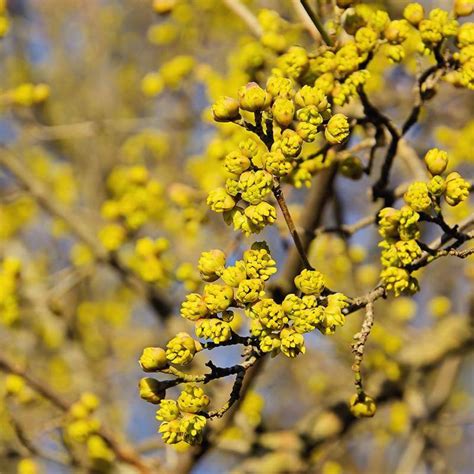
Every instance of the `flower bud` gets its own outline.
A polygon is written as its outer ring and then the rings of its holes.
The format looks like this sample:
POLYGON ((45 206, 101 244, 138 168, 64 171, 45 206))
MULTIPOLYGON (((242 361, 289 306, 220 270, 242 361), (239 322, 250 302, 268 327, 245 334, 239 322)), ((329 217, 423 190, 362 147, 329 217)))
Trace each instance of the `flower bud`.
POLYGON ((226 262, 226 254, 222 250, 218 249, 214 249, 209 251, 201 253, 198 264, 198 269, 202 276, 204 277, 205 281, 213 281, 217 280, 220 274, 223 270, 226 262))
POLYGON ((179 365, 188 365, 193 359, 195 354, 200 348, 200 344, 196 341, 188 334, 184 332, 180 332, 173 338, 169 341, 166 347, 166 357, 169 362, 179 365))
POLYGON ((239 102, 232 98, 223 96, 218 99, 216 103, 212 106, 212 110, 215 121, 220 122, 227 122, 232 121, 240 117, 239 108, 239 102))
POLYGON ((448 175, 446 179, 445 199, 447 203, 451 206, 456 206, 461 202, 467 199, 469 195, 470 183, 462 178, 457 172, 453 172, 448 175))
POLYGON ((274 103, 272 107, 273 117, 278 124, 282 127, 288 127, 292 123, 295 112, 295 106, 292 100, 283 98, 277 98, 274 103))
POLYGON ((424 158, 425 163, 429 172, 433 175, 439 175, 443 173, 446 169, 448 164, 449 159, 448 158, 448 154, 444 151, 440 150, 435 147, 427 152, 424 158))
POLYGON ((347 119, 345 115, 341 114, 336 114, 332 116, 327 125, 325 131, 325 137, 327 141, 331 144, 340 144, 348 137, 349 133, 349 124, 347 119))
POLYGON ((376 405, 374 400, 369 396, 364 393, 359 395, 355 394, 351 397, 350 404, 350 410, 353 415, 358 418, 369 417, 373 417, 376 411, 376 405))
POLYGON ((468 16, 473 13, 474 7, 474 2, 471 0, 455 0, 454 3, 454 12, 457 17, 468 16))
POLYGON ((166 388, 162 383, 155 379, 148 377, 140 379, 138 387, 140 397, 150 403, 155 404, 159 404, 166 395, 166 388))
POLYGON ((241 87, 238 94, 239 96, 239 100, 240 108, 252 112, 261 111, 268 107, 271 103, 271 95, 263 89, 255 82, 250 82, 245 86, 241 87))
POLYGON ((232 196, 228 194, 224 188, 219 187, 215 189, 210 192, 207 199, 207 203, 213 211, 219 213, 231 210, 235 205, 235 201, 232 196))
POLYGON ((432 204, 432 203, 427 184, 423 182, 413 182, 408 188, 403 197, 407 205, 411 207, 414 211, 419 212, 423 212, 428 210, 432 204))
POLYGON ((404 8, 403 15, 406 20, 413 25, 416 26, 424 19, 424 10, 423 6, 419 3, 410 3, 404 8))
POLYGON ((238 150, 234 150, 227 155, 224 162, 224 166, 226 170, 233 174, 239 175, 245 171, 251 166, 251 162, 249 158, 239 151, 238 150))
POLYGON ((444 178, 438 175, 432 178, 428 183, 428 189, 431 194, 438 197, 442 195, 444 192, 446 188, 446 186, 444 178))
POLYGON ((390 43, 394 43, 399 44, 406 40, 408 36, 409 32, 409 26, 406 20, 392 20, 387 26, 384 31, 384 36, 390 43))
POLYGON ((148 347, 144 349, 142 354, 139 360, 140 365, 145 372, 154 372, 165 368, 168 364, 165 350, 159 347, 148 347))

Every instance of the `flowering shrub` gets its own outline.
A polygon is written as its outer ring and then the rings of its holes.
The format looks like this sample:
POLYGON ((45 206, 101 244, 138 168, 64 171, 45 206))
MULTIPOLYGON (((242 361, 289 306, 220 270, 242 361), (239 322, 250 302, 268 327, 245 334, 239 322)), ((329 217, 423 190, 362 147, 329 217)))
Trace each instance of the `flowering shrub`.
POLYGON ((22 25, 28 16, 0 0, 0 32, 7 74, 1 83, 0 218, 0 416, 0 464, 21 474, 48 472, 52 463, 87 472, 190 472, 212 449, 234 452, 219 468, 230 472, 238 458, 238 472, 350 472, 355 458, 361 470, 410 472, 419 467, 441 471, 452 463, 465 470, 459 454, 465 447, 461 441, 443 455, 441 447, 454 437, 443 430, 443 417, 450 416, 462 425, 464 391, 459 369, 473 347, 470 325, 474 240, 471 92, 474 88, 474 6, 470 0, 455 0, 446 11, 428 3, 345 1, 154 0, 150 6, 93 2, 78 13, 71 5, 31 5, 31 22, 49 27, 37 38, 22 25), (394 439, 399 459, 395 465, 387 448, 394 439), (72 34, 62 27, 72 14, 77 20, 72 34), (411 440, 423 446, 412 460, 411 440), (22 45, 27 36, 39 58, 22 45), (156 425, 143 400, 156 412, 156 425), (370 441, 354 443, 363 434, 370 441))

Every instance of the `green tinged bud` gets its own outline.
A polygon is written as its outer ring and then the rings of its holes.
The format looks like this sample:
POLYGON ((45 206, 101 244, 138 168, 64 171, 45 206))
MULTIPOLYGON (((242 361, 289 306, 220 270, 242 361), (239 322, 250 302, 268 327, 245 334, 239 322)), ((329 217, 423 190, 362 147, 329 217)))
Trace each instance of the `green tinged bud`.
POLYGON ((180 410, 183 412, 195 414, 202 410, 208 406, 210 402, 209 397, 205 393, 203 389, 192 384, 186 384, 177 401, 180 410))
POLYGON ((206 418, 200 415, 189 414, 184 416, 181 420, 180 426, 180 430, 182 434, 184 441, 189 444, 192 445, 198 444, 202 442, 203 431, 207 423, 206 418))
POLYGON ((444 196, 447 203, 451 206, 455 206, 467 199, 469 195, 470 183, 462 178, 459 173, 453 172, 448 175, 446 179, 446 187, 444 196))
POLYGON ((212 340, 214 343, 218 344, 228 340, 232 337, 232 333, 231 328, 228 322, 221 320, 217 318, 207 319, 201 320, 196 323, 196 335, 199 337, 212 340))
POLYGON ((336 114, 332 116, 327 125, 325 131, 325 136, 327 141, 331 144, 339 144, 343 142, 349 135, 350 127, 347 118, 342 114, 336 114))
POLYGON ((166 352, 163 348, 157 347, 148 347, 144 349, 142 354, 139 360, 140 365, 145 372, 154 372, 166 368, 168 364, 166 357, 166 352))
POLYGON ((271 103, 271 95, 263 89, 255 82, 250 82, 245 86, 241 87, 238 92, 240 108, 247 111, 253 112, 258 111, 262 111, 268 107, 271 103))
POLYGON ((226 170, 233 174, 239 175, 246 170, 251 166, 251 162, 249 158, 240 152, 235 150, 229 153, 226 157, 224 162, 224 166, 226 170))
POLYGON ((260 279, 243 279, 239 284, 236 293, 236 299, 242 303, 246 304, 256 302, 260 297, 264 295, 264 282, 260 279))
POLYGON ((169 422, 175 420, 179 417, 180 411, 177 402, 174 400, 169 400, 165 399, 160 402, 160 408, 157 410, 156 415, 157 420, 169 422))
POLYGON ((400 296, 403 293, 413 294, 419 289, 417 280, 411 277, 408 271, 402 268, 390 266, 383 269, 380 275, 382 283, 384 284, 387 291, 393 291, 396 297, 400 296))
POLYGON ((431 194, 437 197, 441 196, 444 192, 446 188, 446 186, 444 178, 440 176, 434 176, 428 183, 428 189, 431 194))
POLYGON ((231 195, 223 188, 219 187, 211 191, 210 192, 207 199, 207 203, 211 209, 215 212, 221 213, 227 211, 231 210, 235 205, 235 201, 231 195))
POLYGON ((251 307, 251 311, 268 330, 279 330, 283 329, 284 325, 288 323, 289 319, 283 311, 282 307, 270 298, 263 298, 251 307))
POLYGON ((320 295, 325 286, 325 279, 323 274, 315 270, 303 269, 300 274, 295 277, 294 281, 297 288, 305 294, 310 295, 320 295))
POLYGON ((260 202, 271 192, 273 184, 273 178, 271 174, 263 170, 258 170, 256 171, 247 171, 241 174, 239 181, 239 188, 241 192, 242 199, 251 204, 257 204, 260 202))
POLYGON ((233 287, 237 287, 241 281, 247 277, 246 272, 245 263, 242 261, 237 261, 234 266, 230 266, 225 269, 222 273, 221 277, 225 284, 233 287))
POLYGON ((247 217, 253 224, 259 228, 263 228, 265 226, 273 223, 276 219, 276 210, 274 206, 264 201, 263 201, 255 205, 250 205, 246 208, 244 212, 247 217))
POLYGON ((419 212, 423 212, 427 210, 432 206, 432 202, 427 184, 423 182, 413 182, 408 188, 404 195, 404 199, 408 206, 409 206, 415 211, 419 212))
POLYGON ((162 436, 163 441, 167 444, 174 444, 178 443, 183 440, 181 429, 181 421, 178 419, 167 422, 165 421, 160 424, 159 432, 162 436))
POLYGON ((304 345, 304 339, 303 335, 297 332, 291 328, 286 328, 281 331, 280 336, 280 342, 281 340, 280 348, 283 354, 288 357, 293 358, 297 356, 301 353, 303 354, 307 351, 304 345))
POLYGON ((265 169, 270 173, 275 176, 279 177, 288 175, 293 169, 293 165, 292 160, 287 158, 282 152, 281 149, 275 149, 265 155, 265 169))
POLYGON ((278 145, 284 155, 288 157, 296 157, 300 154, 302 147, 302 138, 294 131, 290 129, 287 129, 283 131, 280 141, 279 140, 278 145))
POLYGON ((296 93, 295 98, 295 103, 300 107, 304 107, 313 105, 316 106, 319 112, 323 112, 329 109, 329 104, 327 98, 323 92, 318 88, 305 85, 296 93))
POLYGON ((140 397, 150 403, 155 404, 160 403, 162 399, 166 396, 166 388, 162 383, 155 379, 148 377, 140 379, 138 387, 140 397))
POLYGON ((212 107, 213 116, 215 121, 220 122, 227 122, 235 120, 240 118, 239 107, 239 102, 233 98, 227 97, 220 97, 216 103, 212 107))
POLYGON ((196 341, 188 334, 184 332, 180 332, 173 338, 167 344, 166 356, 169 362, 179 365, 188 365, 193 359, 195 354, 200 347, 200 344, 196 341))
POLYGON ((373 417, 376 412, 376 406, 375 402, 371 397, 364 393, 360 394, 355 394, 351 397, 350 402, 350 411, 355 417, 360 418, 373 417))
POLYGON ((298 122, 297 126, 296 127, 296 133, 306 142, 312 142, 315 140, 318 133, 318 127, 310 123, 304 122, 298 122))
POLYGON ((293 82, 291 79, 282 77, 274 76, 270 76, 267 82, 266 87, 267 92, 271 94, 273 97, 290 98, 294 95, 293 86, 293 82))

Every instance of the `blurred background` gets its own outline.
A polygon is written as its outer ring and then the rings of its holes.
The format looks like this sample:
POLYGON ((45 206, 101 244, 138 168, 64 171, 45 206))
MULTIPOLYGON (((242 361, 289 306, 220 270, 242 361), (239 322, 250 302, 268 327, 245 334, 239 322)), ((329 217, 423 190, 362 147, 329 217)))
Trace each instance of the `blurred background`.
MULTIPOLYGON (((208 106, 221 95, 235 96, 238 87, 254 79, 264 84, 273 52, 261 43, 224 0, 179 0, 168 15, 156 15, 149 0, 0 0, 3 12, 0 18, 0 241, 0 354, 71 404, 90 391, 101 401, 96 416, 107 429, 147 459, 157 459, 163 472, 220 473, 224 472, 421 473, 438 472, 473 473, 474 384, 471 326, 474 312, 472 260, 441 259, 419 274, 422 291, 413 297, 391 298, 375 303, 376 323, 368 344, 364 364, 368 391, 381 395, 375 418, 355 422, 344 407, 353 392, 350 343, 364 316, 356 312, 335 336, 308 335, 308 353, 294 360, 279 357, 264 362, 245 398, 212 447, 193 459, 193 450, 166 448, 156 432, 155 408, 139 399, 136 385, 143 374, 137 362, 144 346, 163 346, 177 331, 192 331, 192 325, 178 315, 183 295, 200 287, 196 264, 201 251, 220 247, 235 261, 253 241, 266 240, 283 271, 291 242, 283 222, 249 238, 239 236, 205 205, 206 194, 225 180, 220 162, 236 143, 228 129, 214 125, 208 106), (159 240, 159 256, 144 262, 134 249, 136 240, 147 237, 159 240)), ((87 454, 79 441, 72 447, 64 442, 64 414, 0 363, 0 458, 0 474, 34 466, 42 473, 88 472, 87 454)), ((450 152, 452 168, 473 179, 473 95, 443 82, 409 135, 395 167, 394 185, 412 180, 421 173, 410 153, 421 155, 435 145, 450 152)), ((356 297, 376 286, 380 269, 377 229, 371 224, 345 238, 335 233, 321 233, 310 245, 309 260, 329 278, 328 286, 356 297)), ((377 57, 369 67, 372 75, 366 89, 375 103, 399 124, 412 108, 415 73, 430 61, 413 55, 397 66, 377 57)), ((352 225, 377 211, 368 194, 372 177, 354 181, 338 175, 322 213, 321 226, 352 225)), ((287 43, 312 47, 314 40, 305 29, 297 1, 243 1, 256 16, 266 8, 278 11, 287 43)), ((296 221, 310 211, 303 206, 310 189, 288 189, 288 201, 296 221)), ((232 385, 224 379, 206 387, 217 407, 225 401, 232 385)), ((222 348, 212 353, 214 363, 230 366, 240 358, 237 348, 222 348)), ((95 467, 99 472, 136 472, 115 457, 95 467)), ((472 201, 446 211, 450 224, 472 215, 472 201)), ((406 1, 396 0, 376 3, 399 19, 406 1)), ((425 226, 423 240, 429 243, 440 234, 433 226, 425 226)), ((425 1, 425 8, 451 8, 452 1, 425 1)), ((329 14, 331 1, 319 1, 320 14, 329 14)), ((346 114, 360 114, 360 104, 346 105, 346 114)), ((203 356, 192 366, 197 372, 205 370, 203 356)), ((235 321, 235 329, 247 333, 244 319, 235 321)), ((273 279, 285 278, 281 270, 273 279)), ((367 160, 367 148, 359 154, 367 160)))

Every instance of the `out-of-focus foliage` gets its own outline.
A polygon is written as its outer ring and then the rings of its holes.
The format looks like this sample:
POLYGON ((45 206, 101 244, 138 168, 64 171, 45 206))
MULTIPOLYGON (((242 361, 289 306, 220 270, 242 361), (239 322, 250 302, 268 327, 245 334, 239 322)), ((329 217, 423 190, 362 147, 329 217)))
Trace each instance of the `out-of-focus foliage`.
POLYGON ((471 0, 411 3, 403 1, 300 0, 86 0, 0 0, 0 472, 25 474, 75 472, 320 472, 326 474, 369 472, 468 472, 472 463, 468 447, 472 442, 472 361, 474 212, 472 200, 473 172, 474 5, 471 0))

